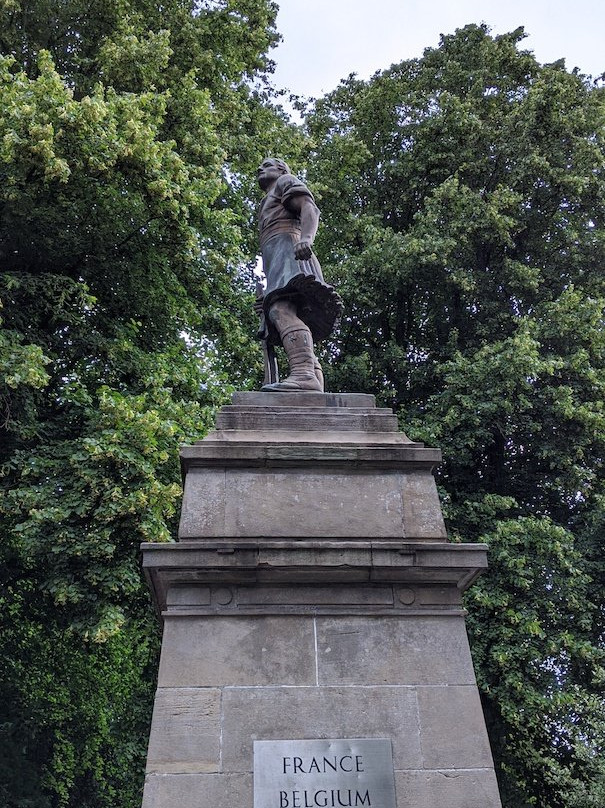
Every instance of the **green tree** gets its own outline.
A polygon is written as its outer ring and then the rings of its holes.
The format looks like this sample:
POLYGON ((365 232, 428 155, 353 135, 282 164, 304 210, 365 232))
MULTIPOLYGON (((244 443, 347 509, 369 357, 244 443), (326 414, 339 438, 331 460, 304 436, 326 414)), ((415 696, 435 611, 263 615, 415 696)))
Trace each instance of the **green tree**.
POLYGON ((309 177, 320 197, 324 223, 318 243, 319 255, 346 302, 340 333, 328 346, 330 388, 381 391, 380 399, 398 410, 402 426, 414 437, 442 447, 445 461, 439 473, 450 533, 455 540, 489 543, 491 571, 467 594, 474 656, 504 802, 508 808, 600 805, 603 801, 605 735, 603 731, 603 466, 605 455, 605 340, 603 321, 605 290, 605 98, 600 83, 566 69, 562 61, 542 66, 521 45, 523 29, 493 38, 486 27, 471 25, 442 40, 420 58, 395 65, 366 82, 350 77, 311 109, 307 121, 313 144, 309 177))
POLYGON ((158 642, 147 591, 139 570, 139 542, 171 540, 180 496, 177 445, 205 434, 215 408, 235 385, 245 386, 259 369, 250 363, 253 332, 251 250, 252 167, 269 151, 296 154, 299 137, 270 100, 267 51, 277 38, 274 28, 276 7, 266 0, 170 1, 160 4, 141 0, 0 3, 0 317, 0 432, 1 634, 0 799, 7 808, 81 808, 139 804, 158 642))

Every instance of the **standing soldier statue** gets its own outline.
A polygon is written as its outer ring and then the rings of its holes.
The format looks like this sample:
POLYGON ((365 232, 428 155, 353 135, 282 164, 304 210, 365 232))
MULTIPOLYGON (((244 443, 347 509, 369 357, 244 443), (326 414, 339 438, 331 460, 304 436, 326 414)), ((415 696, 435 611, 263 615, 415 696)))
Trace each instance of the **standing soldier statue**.
POLYGON ((266 194, 259 207, 259 235, 266 285, 263 297, 258 300, 263 312, 259 337, 265 341, 267 369, 263 391, 324 391, 322 370, 313 348, 313 343, 325 338, 331 333, 342 309, 341 299, 331 285, 325 284, 319 262, 311 249, 318 227, 320 213, 310 191, 305 184, 292 174, 284 161, 274 158, 266 158, 257 171, 258 183, 266 194), (289 376, 281 382, 276 380, 273 350, 274 345, 282 345, 287 355, 289 364, 289 376))

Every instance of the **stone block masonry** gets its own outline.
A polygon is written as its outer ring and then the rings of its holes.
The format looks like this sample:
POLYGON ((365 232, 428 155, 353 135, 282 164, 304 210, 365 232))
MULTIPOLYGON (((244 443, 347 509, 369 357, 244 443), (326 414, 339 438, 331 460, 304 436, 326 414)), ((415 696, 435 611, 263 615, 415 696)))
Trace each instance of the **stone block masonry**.
POLYGON ((143 546, 143 564, 164 629, 160 667, 149 747, 143 808, 254 808, 254 742, 335 739, 389 739, 398 808, 501 808, 467 640, 461 594, 487 565, 484 545, 448 544, 431 468, 439 461, 439 452, 413 443, 399 432, 392 412, 375 409, 373 397, 356 394, 239 393, 217 418, 217 430, 200 443, 182 449, 185 494, 178 543, 143 546))

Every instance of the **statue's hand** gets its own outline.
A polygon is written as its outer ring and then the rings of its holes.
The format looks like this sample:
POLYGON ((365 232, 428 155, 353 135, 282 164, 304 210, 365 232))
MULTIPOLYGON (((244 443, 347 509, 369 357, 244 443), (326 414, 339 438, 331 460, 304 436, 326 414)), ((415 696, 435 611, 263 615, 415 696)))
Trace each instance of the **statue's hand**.
POLYGON ((294 255, 297 260, 306 260, 310 259, 312 255, 311 244, 309 241, 300 240, 294 247, 294 255))

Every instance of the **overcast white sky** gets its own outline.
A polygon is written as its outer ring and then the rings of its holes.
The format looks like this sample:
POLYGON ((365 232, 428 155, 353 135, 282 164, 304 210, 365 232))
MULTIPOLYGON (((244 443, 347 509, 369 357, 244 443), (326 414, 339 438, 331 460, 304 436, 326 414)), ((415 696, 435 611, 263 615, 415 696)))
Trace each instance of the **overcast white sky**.
POLYGON ((484 22, 490 26, 493 34, 505 33, 523 25, 527 34, 523 47, 532 51, 541 63, 565 58, 568 70, 578 65, 582 72, 597 76, 605 71, 605 0, 456 0, 280 0, 277 20, 277 27, 284 40, 271 54, 276 64, 274 80, 276 86, 306 97, 317 96, 333 89, 341 79, 353 72, 363 79, 404 59, 421 56, 424 48, 438 46, 440 33, 448 34, 467 24, 484 22))

